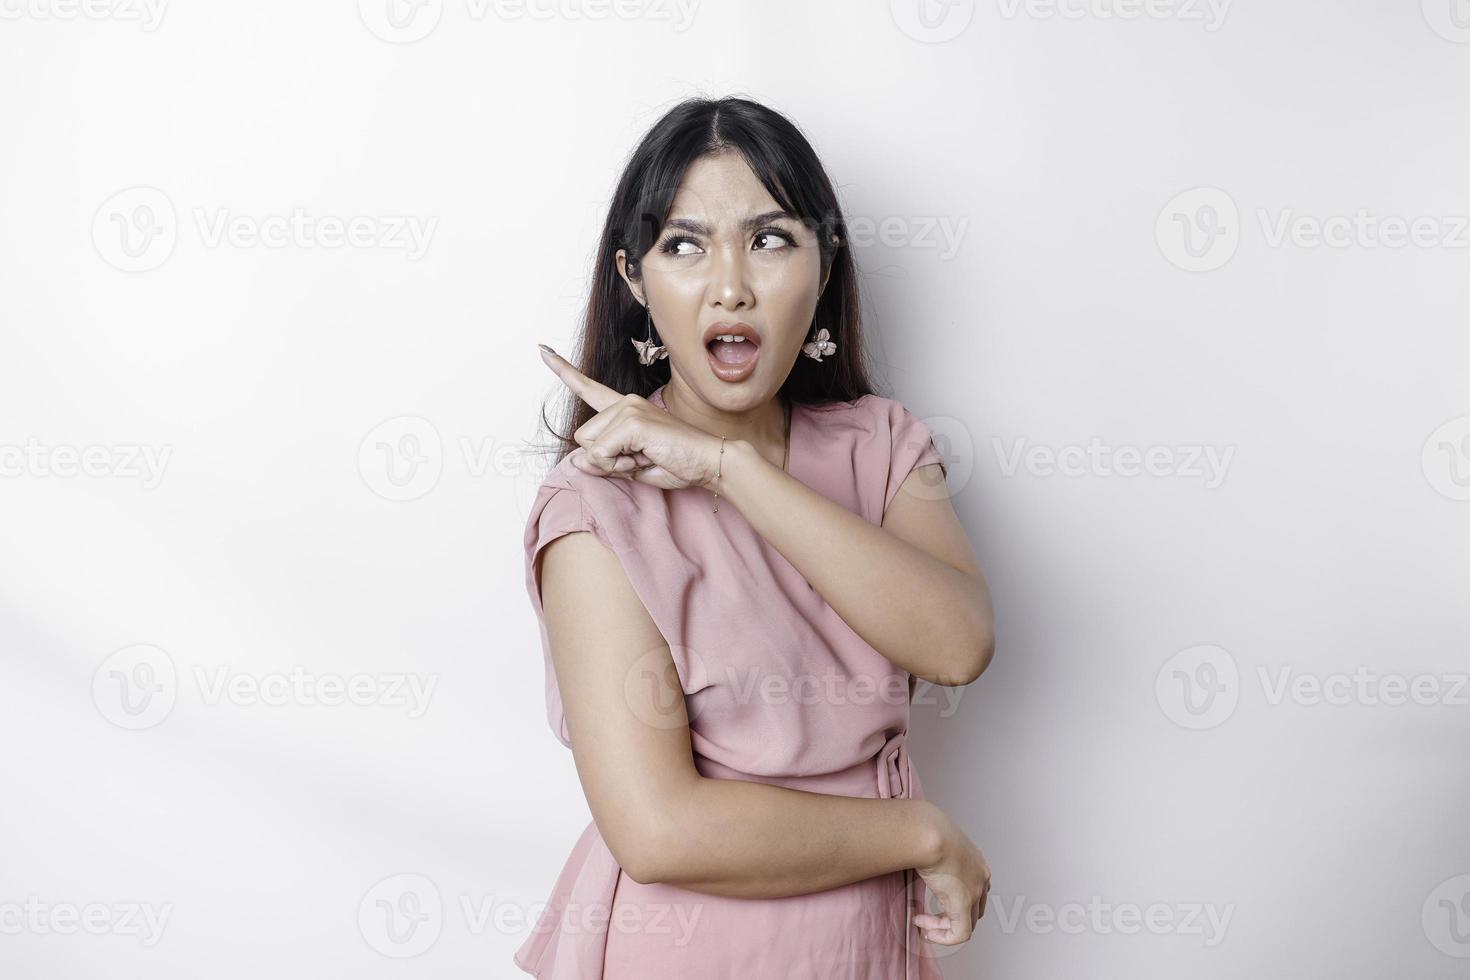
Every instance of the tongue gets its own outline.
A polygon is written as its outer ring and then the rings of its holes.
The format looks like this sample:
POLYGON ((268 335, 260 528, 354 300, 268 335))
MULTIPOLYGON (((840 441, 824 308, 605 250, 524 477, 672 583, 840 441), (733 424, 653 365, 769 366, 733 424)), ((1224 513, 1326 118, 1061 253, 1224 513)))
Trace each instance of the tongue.
POLYGON ((747 363, 754 357, 756 346, 747 341, 733 343, 721 341, 715 341, 711 346, 716 359, 722 363, 736 365, 747 363))

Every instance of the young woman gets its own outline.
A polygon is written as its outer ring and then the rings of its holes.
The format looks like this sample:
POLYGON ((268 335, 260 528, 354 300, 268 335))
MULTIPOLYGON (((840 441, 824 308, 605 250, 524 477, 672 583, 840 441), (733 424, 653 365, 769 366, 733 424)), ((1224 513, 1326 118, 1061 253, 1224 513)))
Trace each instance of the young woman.
POLYGON ((991 874, 981 853, 954 821, 924 797, 905 745, 914 680, 961 686, 981 675, 994 651, 989 590, 944 489, 945 466, 926 425, 894 400, 872 393, 865 375, 856 272, 834 190, 809 143, 785 117, 749 99, 687 100, 658 120, 627 163, 605 223, 575 366, 543 345, 543 360, 567 387, 572 430, 532 506, 525 537, 527 587, 541 626, 549 723, 572 755, 594 819, 572 850, 546 909, 514 961, 541 980, 683 980, 687 978, 897 980, 941 977, 932 945, 965 943, 984 910, 991 874), (937 896, 938 913, 927 911, 925 888, 937 896))

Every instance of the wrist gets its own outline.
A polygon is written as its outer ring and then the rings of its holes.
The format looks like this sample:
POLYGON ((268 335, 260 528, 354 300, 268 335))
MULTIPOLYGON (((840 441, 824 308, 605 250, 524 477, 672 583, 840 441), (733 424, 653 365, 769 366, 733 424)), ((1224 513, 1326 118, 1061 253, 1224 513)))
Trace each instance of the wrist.
POLYGON ((714 447, 714 463, 710 475, 702 484, 704 488, 724 496, 732 474, 742 468, 746 463, 753 448, 746 440, 725 438, 722 445, 717 441, 714 447))
POLYGON ((922 799, 914 801, 920 804, 919 831, 916 835, 918 850, 916 868, 931 868, 940 864, 946 856, 949 837, 946 826, 950 818, 932 801, 922 799))

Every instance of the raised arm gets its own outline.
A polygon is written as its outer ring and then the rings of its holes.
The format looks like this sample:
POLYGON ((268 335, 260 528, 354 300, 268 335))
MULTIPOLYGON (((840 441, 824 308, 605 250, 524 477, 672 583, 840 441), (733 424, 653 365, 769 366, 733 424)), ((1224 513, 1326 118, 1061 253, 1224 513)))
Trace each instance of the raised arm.
POLYGON ((954 686, 973 682, 990 663, 994 650, 993 612, 988 587, 947 494, 936 494, 924 488, 943 484, 939 463, 927 463, 908 473, 878 526, 823 496, 763 458, 747 441, 728 442, 720 485, 721 495, 736 505, 750 525, 796 568, 842 619, 877 651, 912 674, 936 684, 954 686))
POLYGON ((590 533, 576 531, 557 538, 541 551, 538 573, 550 647, 577 771, 598 829, 624 871, 637 882, 663 882, 705 893, 748 898, 773 898, 828 889, 890 872, 938 864, 954 830, 937 806, 927 800, 900 798, 868 799, 813 793, 753 782, 703 777, 695 768, 685 703, 670 651, 614 554, 590 533))

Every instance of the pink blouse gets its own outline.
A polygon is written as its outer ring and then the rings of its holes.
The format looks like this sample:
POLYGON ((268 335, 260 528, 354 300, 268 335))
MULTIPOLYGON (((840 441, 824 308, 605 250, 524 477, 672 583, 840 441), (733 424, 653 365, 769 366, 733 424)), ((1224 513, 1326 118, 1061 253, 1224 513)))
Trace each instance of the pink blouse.
MULTIPOLYGON (((539 589, 537 559, 545 545, 567 532, 588 531, 615 554, 670 649, 685 697, 696 768, 705 777, 759 781, 814 792, 871 798, 924 797, 907 752, 910 677, 860 638, 777 550, 766 542, 728 501, 712 514, 713 493, 702 489, 665 490, 623 479, 590 476, 563 459, 545 478, 532 505, 524 538, 527 589, 540 624, 549 726, 563 745, 571 746, 553 666, 539 589)), ((824 980, 942 980, 935 951, 910 919, 925 909, 923 880, 910 869, 804 895, 758 900, 710 895, 660 883, 640 884, 623 873, 593 821, 574 845, 538 922, 515 956, 516 966, 542 980, 657 980, 774 978, 824 980)), ((792 406, 788 471, 796 480, 879 526, 903 479, 917 466, 936 462, 947 473, 928 426, 894 400, 871 394, 846 402, 792 406)), ((663 409, 662 386, 648 400, 663 409)))

